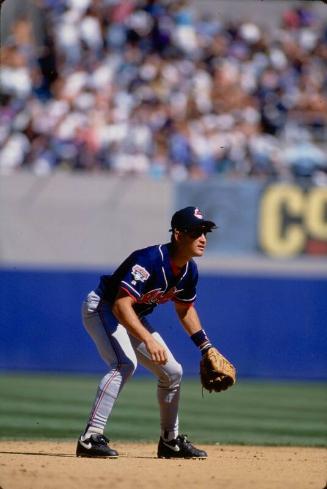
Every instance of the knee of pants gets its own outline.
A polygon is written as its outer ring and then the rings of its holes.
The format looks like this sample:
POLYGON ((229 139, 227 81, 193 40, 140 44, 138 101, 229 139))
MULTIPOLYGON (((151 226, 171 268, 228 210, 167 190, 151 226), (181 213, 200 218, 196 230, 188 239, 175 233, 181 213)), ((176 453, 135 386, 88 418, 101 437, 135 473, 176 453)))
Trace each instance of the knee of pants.
POLYGON ((133 375, 136 369, 137 365, 137 363, 131 360, 124 359, 124 361, 123 362, 112 365, 112 367, 117 369, 120 373, 124 382, 130 377, 133 375))
POLYGON ((179 386, 181 382, 183 371, 181 364, 177 362, 175 362, 168 371, 163 371, 163 373, 159 378, 159 385, 160 387, 169 388, 174 388, 179 386))

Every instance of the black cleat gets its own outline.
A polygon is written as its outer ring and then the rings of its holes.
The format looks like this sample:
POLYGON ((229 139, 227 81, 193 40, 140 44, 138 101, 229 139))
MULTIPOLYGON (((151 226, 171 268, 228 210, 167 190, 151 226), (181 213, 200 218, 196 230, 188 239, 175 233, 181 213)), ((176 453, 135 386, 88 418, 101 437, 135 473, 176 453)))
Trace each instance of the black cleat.
POLYGON ((158 458, 181 458, 192 459, 190 458, 202 459, 207 458, 207 453, 203 450, 198 449, 192 445, 190 441, 187 440, 187 435, 180 435, 175 439, 170 441, 166 441, 161 437, 159 441, 157 454, 158 458))
POLYGON ((116 450, 110 448, 108 444, 110 440, 101 434, 93 434, 88 438, 82 441, 82 436, 78 439, 76 450, 76 457, 88 457, 117 458, 119 454, 116 450))

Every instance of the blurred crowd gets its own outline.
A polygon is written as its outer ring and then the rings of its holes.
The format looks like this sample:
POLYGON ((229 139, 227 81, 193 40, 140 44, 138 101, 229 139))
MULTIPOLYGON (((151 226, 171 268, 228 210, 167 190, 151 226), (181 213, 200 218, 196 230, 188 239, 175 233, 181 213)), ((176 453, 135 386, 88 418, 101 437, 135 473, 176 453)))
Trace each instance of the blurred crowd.
POLYGON ((215 16, 200 16, 185 0, 37 0, 43 20, 42 43, 36 41, 30 20, 21 18, 13 25, 12 32, 2 47, 0 130, 0 174, 26 169, 43 176, 57 169, 111 172, 116 175, 145 174, 155 178, 167 177, 176 180, 211 178, 216 175, 238 178, 252 178, 291 180, 301 178, 325 185, 327 181, 327 156, 323 146, 327 131, 327 25, 307 8, 295 7, 285 11, 278 26, 269 30, 250 22, 228 22, 215 16))

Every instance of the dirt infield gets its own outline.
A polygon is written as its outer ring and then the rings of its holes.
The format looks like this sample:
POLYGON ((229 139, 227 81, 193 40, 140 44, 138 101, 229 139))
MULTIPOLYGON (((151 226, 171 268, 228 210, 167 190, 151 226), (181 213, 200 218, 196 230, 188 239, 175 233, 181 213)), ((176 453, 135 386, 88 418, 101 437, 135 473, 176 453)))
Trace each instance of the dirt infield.
POLYGON ((145 444, 115 443, 115 447, 122 454, 120 458, 113 460, 102 459, 98 460, 75 458, 75 442, 56 442, 34 441, 25 442, 1 441, 0 446, 0 489, 80 489, 84 488, 101 489, 168 489, 178 487, 214 489, 324 489, 326 484, 327 458, 327 450, 319 448, 271 447, 206 446, 209 456, 208 460, 162 460, 155 458, 155 444, 145 444))

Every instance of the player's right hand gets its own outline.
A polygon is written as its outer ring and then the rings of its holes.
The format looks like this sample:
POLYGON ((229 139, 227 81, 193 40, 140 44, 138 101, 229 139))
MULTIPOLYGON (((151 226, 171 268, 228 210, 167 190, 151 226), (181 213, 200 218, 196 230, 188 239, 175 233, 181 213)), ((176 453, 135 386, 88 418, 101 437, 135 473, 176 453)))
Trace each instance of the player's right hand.
POLYGON ((163 365, 167 363, 168 359, 166 348, 158 342, 152 337, 145 344, 153 362, 160 365, 163 365))

